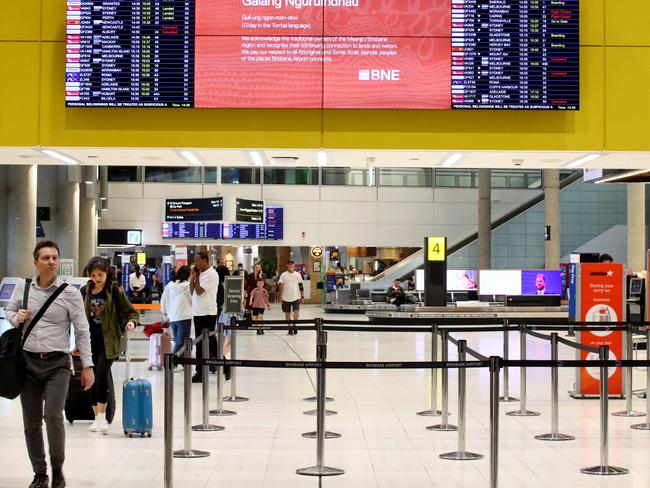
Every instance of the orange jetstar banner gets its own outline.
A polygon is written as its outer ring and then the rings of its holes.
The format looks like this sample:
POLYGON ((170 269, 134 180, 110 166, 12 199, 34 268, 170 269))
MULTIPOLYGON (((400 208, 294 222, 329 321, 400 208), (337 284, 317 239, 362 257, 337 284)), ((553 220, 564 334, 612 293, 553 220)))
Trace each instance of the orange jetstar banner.
MULTIPOLYGON (((619 263, 602 264, 598 263, 583 263, 579 265, 580 293, 580 304, 579 317, 581 321, 592 322, 613 322, 625 320, 624 284, 625 280, 623 264, 619 263)), ((592 331, 579 333, 580 342, 585 345, 596 347, 604 345, 609 346, 609 358, 613 360, 623 359, 623 332, 592 331)), ((576 393, 580 395, 599 395, 600 375, 598 367, 581 368, 580 375, 579 389, 576 393)), ((622 395, 622 367, 611 367, 609 371, 609 395, 622 395)), ((580 351, 580 358, 589 360, 598 359, 598 354, 584 351, 580 351)))

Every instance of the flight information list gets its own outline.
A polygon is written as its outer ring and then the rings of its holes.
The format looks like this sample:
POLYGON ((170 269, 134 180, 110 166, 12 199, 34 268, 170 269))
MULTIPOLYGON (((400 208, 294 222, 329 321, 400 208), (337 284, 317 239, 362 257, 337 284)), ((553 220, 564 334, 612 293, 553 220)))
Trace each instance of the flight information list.
POLYGON ((194 107, 194 22, 195 0, 67 0, 66 50, 66 106, 71 107, 93 106, 98 107, 194 107))
POLYGON ((452 0, 452 109, 487 109, 492 108, 577 110, 579 106, 579 29, 578 0, 452 0))
POLYGON ((270 240, 283 240, 283 207, 265 207, 265 224, 210 223, 206 222, 163 222, 162 227, 162 234, 164 239, 247 239, 270 240))

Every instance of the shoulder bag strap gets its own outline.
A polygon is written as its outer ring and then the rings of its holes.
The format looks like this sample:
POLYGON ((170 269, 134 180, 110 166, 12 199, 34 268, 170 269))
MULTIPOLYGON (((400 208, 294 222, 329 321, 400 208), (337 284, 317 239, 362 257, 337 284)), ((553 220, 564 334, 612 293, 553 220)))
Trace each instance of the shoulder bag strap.
POLYGON ((26 278, 25 280, 23 297, 22 306, 23 309, 28 309, 28 299, 31 285, 32 281, 32 278, 26 278))
POLYGON ((64 283, 60 285, 48 299, 38 312, 34 318, 27 327, 22 339, 21 346, 22 348, 24 345, 26 340, 36 324, 40 321, 44 314, 57 297, 63 292, 68 285, 68 283, 64 283))

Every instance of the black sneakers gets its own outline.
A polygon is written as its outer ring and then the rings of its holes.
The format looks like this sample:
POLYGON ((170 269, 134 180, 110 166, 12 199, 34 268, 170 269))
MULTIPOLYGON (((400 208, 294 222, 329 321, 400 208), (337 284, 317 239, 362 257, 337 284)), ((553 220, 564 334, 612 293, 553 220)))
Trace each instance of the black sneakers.
POLYGON ((29 486, 29 488, 49 488, 49 478, 47 474, 36 474, 33 479, 33 480, 29 486))
POLYGON ((202 376, 195 374, 192 378, 192 383, 202 383, 202 376))
POLYGON ((62 470, 53 470, 52 483, 52 488, 65 488, 66 484, 65 478, 64 478, 62 470))

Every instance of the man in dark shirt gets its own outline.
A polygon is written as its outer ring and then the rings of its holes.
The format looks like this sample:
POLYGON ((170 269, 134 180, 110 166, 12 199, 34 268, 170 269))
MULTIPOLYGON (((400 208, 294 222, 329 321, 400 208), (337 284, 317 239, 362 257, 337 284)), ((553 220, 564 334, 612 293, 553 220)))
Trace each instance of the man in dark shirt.
POLYGON ((398 306, 403 304, 405 299, 404 291, 401 286, 401 281, 398 279, 394 279, 393 286, 389 287, 387 291, 386 296, 388 302, 398 306))

